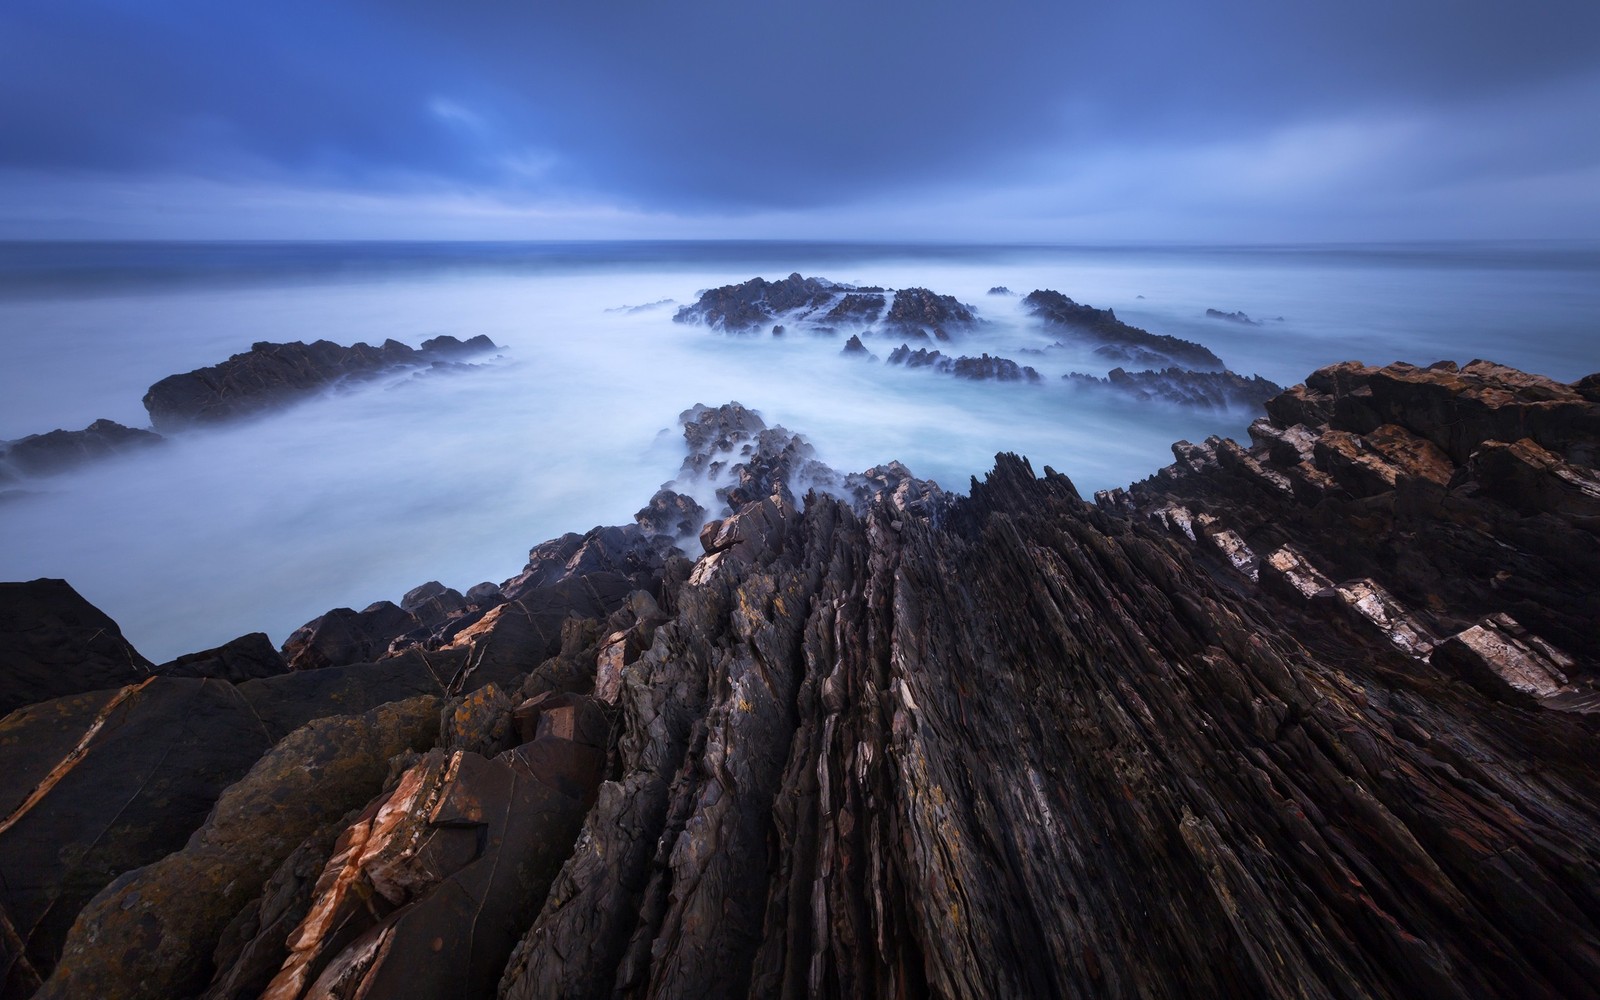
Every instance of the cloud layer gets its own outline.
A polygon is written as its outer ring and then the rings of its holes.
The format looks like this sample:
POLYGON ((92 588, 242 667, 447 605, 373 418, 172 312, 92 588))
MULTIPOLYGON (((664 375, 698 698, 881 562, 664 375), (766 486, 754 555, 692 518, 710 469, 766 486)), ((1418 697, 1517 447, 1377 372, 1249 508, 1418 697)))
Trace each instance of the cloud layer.
POLYGON ((0 236, 802 236, 1033 239, 1131 238, 1230 239, 1600 236, 1600 129, 1600 6, 1560 0, 1525 8, 1489 2, 1130 4, 998 3, 981 12, 951 2, 777 5, 702 0, 692 5, 505 4, 359 0, 339 6, 291 0, 268 6, 124 0, 12 0, 0 13, 0 236))

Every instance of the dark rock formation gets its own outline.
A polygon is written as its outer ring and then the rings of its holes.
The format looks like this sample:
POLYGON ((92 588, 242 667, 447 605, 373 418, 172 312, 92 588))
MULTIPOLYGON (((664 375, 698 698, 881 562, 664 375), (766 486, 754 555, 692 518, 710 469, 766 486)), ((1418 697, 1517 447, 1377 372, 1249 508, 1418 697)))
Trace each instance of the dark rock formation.
POLYGON ((1107 388, 1141 401, 1162 400, 1180 405, 1213 409, 1237 408, 1258 410, 1269 399, 1284 391, 1282 387, 1260 376, 1245 377, 1230 371, 1200 372, 1171 368, 1160 371, 1129 372, 1117 367, 1104 379, 1080 373, 1070 373, 1063 377, 1075 384, 1107 388))
POLYGON ((1261 573, 1282 578, 1289 567, 1300 580, 1354 580, 1359 586, 1299 586, 1353 612, 1359 622, 1426 654, 1439 641, 1479 628, 1520 641, 1521 630, 1564 653, 1555 658, 1532 647, 1515 655, 1549 659, 1553 669, 1578 681, 1600 669, 1600 591, 1573 582, 1591 578, 1600 550, 1594 500, 1600 489, 1594 470, 1600 438, 1600 406, 1569 386, 1478 360, 1464 367, 1394 365, 1380 369, 1349 363, 1324 369, 1267 403, 1268 417, 1251 425, 1252 449, 1220 440, 1174 446, 1181 461, 1128 491, 1135 506, 1209 536, 1225 532, 1246 561, 1266 552, 1261 573), (1288 545, 1295 558, 1277 555, 1288 545), (1515 627, 1493 617, 1507 614, 1515 627))
POLYGON ((905 343, 889 354, 888 363, 913 368, 927 368, 973 381, 1039 382, 1043 379, 1032 366, 1020 366, 1013 360, 983 354, 979 357, 950 357, 939 352, 922 349, 913 350, 905 343))
POLYGON ((249 352, 234 355, 222 364, 164 378, 151 387, 142 400, 156 428, 175 428, 230 420, 284 404, 341 383, 371 377, 396 369, 440 363, 497 349, 492 341, 480 335, 463 342, 446 335, 427 340, 420 351, 391 339, 376 348, 360 342, 347 348, 328 341, 254 344, 249 352))
POLYGON ((697 322, 713 328, 733 332, 745 331, 766 325, 780 315, 800 310, 811 310, 827 304, 833 297, 835 285, 825 279, 804 277, 796 272, 778 282, 758 277, 737 285, 724 286, 703 292, 695 304, 679 308, 673 321, 682 323, 697 322))
POLYGON ((281 654, 292 670, 316 669, 332 665, 375 660, 385 652, 394 639, 417 628, 421 624, 416 616, 388 601, 379 601, 358 612, 348 608, 334 609, 300 627, 284 643, 281 654))
POLYGON ((142 449, 161 442, 164 438, 151 431, 127 427, 108 419, 98 419, 80 431, 55 430, 10 441, 0 442, 0 482, 55 473, 85 462, 142 449))
MULTIPOLYGON (((1226 367, 1220 358, 1202 345, 1167 335, 1157 335, 1123 322, 1116 317, 1113 310, 1104 310, 1080 304, 1054 290, 1036 290, 1023 299, 1023 303, 1041 320, 1051 327, 1072 331, 1080 337, 1104 346, 1140 350, 1158 355, 1184 368, 1215 370, 1226 367)), ((1137 361, 1148 363, 1142 355, 1137 361)))
POLYGON ((84 599, 64 580, 40 579, 25 583, 0 583, 0 717, 23 705, 67 695, 134 684, 151 676, 154 667, 124 639, 116 623, 84 599))
POLYGON ((837 325, 850 324, 862 327, 869 326, 876 321, 883 311, 885 300, 883 293, 866 293, 852 292, 844 295, 823 317, 824 322, 837 325))
POLYGON ((878 360, 877 356, 868 350, 858 335, 852 335, 839 354, 848 357, 852 356, 874 361, 878 360))
POLYGON ((974 326, 976 322, 973 310, 950 295, 940 295, 924 288, 910 288, 897 291, 884 321, 885 326, 892 334, 926 340, 929 335, 941 341, 951 340, 953 336, 974 326))
POLYGON ((794 438, 734 404, 684 414, 691 469, 749 464, 748 488, 772 491, 711 513, 694 563, 672 554, 632 564, 639 528, 599 530, 536 548, 522 581, 483 613, 455 611, 427 640, 368 664, 336 664, 242 683, 160 678, 14 712, 0 732, 13 759, 0 826, 8 994, 208 997, 1600 996, 1600 527, 1595 522, 1600 403, 1581 390, 1478 361, 1462 368, 1339 365, 1269 403, 1252 445, 1178 443, 1176 463, 1149 480, 1086 503, 1063 475, 1003 454, 970 496, 954 500, 892 464, 793 497, 794 438), (380 783, 381 731, 424 749, 416 711, 389 706, 410 728, 355 720, 378 699, 434 676, 431 695, 446 699, 426 753, 400 755, 380 783), (146 793, 151 763, 177 742, 196 789, 242 780, 157 815, 178 780, 146 793), (154 692, 185 698, 133 731, 92 720, 154 692), (62 890, 64 865, 94 856, 102 892, 61 936, 85 896, 62 890), (128 850, 114 882, 104 855, 111 845, 157 838, 128 850), (72 781, 122 782, 62 799, 72 781), (653 573, 648 586, 620 595, 614 583, 653 573), (348 745, 358 779, 335 764, 348 745))
POLYGON ((987 293, 989 295, 1004 296, 1010 296, 1016 294, 1005 286, 992 286, 987 293))
POLYGON ((236 684, 250 680, 278 675, 291 668, 265 633, 256 632, 247 634, 215 648, 183 655, 154 668, 154 672, 163 676, 209 678, 227 681, 236 684))
POLYGON ((1245 313, 1241 311, 1225 312, 1209 307, 1205 312, 1205 317, 1238 323, 1243 325, 1260 326, 1260 322, 1252 319, 1245 313))
POLYGON ((209 816, 182 849, 111 884, 79 916, 58 973, 38 996, 68 998, 102 996, 163 998, 196 995, 212 977, 211 958, 226 925, 254 898, 269 875, 301 842, 352 809, 359 808, 380 791, 392 756, 431 746, 438 730, 438 698, 421 697, 384 706, 360 716, 341 716, 314 721, 282 740, 219 798, 209 816))

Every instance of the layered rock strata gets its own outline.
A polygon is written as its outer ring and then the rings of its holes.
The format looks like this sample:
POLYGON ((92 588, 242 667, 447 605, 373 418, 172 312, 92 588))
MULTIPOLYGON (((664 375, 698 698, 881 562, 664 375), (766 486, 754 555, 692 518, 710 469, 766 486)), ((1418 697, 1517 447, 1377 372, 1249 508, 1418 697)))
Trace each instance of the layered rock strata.
MULTIPOLYGON (((1568 386, 1478 361, 1460 368, 1334 366, 1273 400, 1250 448, 1221 440, 1174 446, 1178 463, 1145 482, 1086 502, 1065 476, 1008 454, 962 498, 880 471, 866 495, 795 494, 789 479, 752 472, 748 496, 702 527, 694 560, 670 553, 636 569, 648 587, 570 608, 552 637, 527 602, 593 576, 633 583, 599 534, 560 544, 470 625, 363 664, 334 665, 240 683, 158 677, 258 707, 259 737, 211 740, 246 778, 168 824, 194 836, 107 885, 52 948, 7 868, 6 920, 9 994, 141 996, 591 997, 918 996, 1600 997, 1600 742, 1591 688, 1597 675, 1595 461, 1600 444, 1600 378, 1568 386), (354 784, 288 763, 327 745, 318 732, 355 732, 350 707, 316 716, 310 706, 343 700, 395 676, 396 664, 420 659, 435 670, 438 728, 354 784), (274 785, 288 802, 326 795, 326 809, 270 832, 274 785), (249 876, 228 879, 200 862, 216 844, 249 876)), ((33 706, 0 723, 33 746, 0 836, 0 863, 84 842, 67 824, 80 807, 29 793, 116 691, 74 708, 33 706), (28 818, 56 824, 22 841, 4 839, 28 818)), ((690 410, 691 444, 761 440, 747 410, 690 410)), ((401 602, 454 601, 430 586, 401 602)))

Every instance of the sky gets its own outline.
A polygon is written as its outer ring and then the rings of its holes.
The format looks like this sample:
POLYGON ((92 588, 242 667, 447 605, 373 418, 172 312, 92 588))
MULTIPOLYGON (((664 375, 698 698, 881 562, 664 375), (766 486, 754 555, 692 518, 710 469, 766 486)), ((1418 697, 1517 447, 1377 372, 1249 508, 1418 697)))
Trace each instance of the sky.
POLYGON ((1590 0, 1234 0, 910 2, 443 0, 5 0, 0 5, 0 238, 487 239, 728 238, 1230 242, 1600 238, 1600 4, 1590 0))

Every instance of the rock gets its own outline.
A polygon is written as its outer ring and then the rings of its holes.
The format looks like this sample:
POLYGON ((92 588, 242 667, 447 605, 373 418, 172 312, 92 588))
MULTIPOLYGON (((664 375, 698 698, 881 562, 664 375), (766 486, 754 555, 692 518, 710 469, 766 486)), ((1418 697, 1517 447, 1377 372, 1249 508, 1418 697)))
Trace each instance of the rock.
POLYGON ((1511 616, 1503 614, 1494 615, 1440 643, 1433 651, 1432 662, 1443 669, 1456 672, 1474 686, 1493 697, 1535 703, 1572 692, 1566 673, 1575 667, 1572 658, 1529 634, 1511 616))
POLYGON ((234 419, 293 402, 338 383, 496 349, 488 337, 476 336, 465 342, 444 335, 428 341, 421 352, 391 339, 376 348, 361 342, 347 348, 322 339, 311 344, 258 342, 247 352, 236 354, 218 365, 166 377, 150 387, 143 400, 155 428, 179 428, 234 419))
POLYGON ((1005 296, 1015 295, 1008 287, 1002 286, 992 286, 987 293, 988 295, 1005 296))
POLYGON ((876 355, 869 352, 861 340, 859 335, 852 335, 847 342, 840 354, 847 357, 852 356, 860 357, 875 361, 878 360, 876 355))
POLYGON ((1218 319, 1245 325, 1258 326, 1263 325, 1258 321, 1254 320, 1242 311, 1225 312, 1210 307, 1204 312, 1207 318, 1218 319))
POLYGON ((825 279, 803 277, 796 273, 774 283, 758 277, 738 285, 723 286, 703 292, 694 305, 681 307, 673 319, 680 323, 701 323, 709 327, 730 332, 746 331, 766 325, 778 316, 799 310, 815 310, 833 299, 835 285, 825 279))
POLYGON ((706 513, 704 507, 692 497, 664 488, 656 493, 647 505, 635 513, 635 522, 646 535, 665 535, 675 539, 688 537, 695 534, 706 513))
POLYGON ((1112 369, 1105 380, 1081 373, 1070 373, 1063 378, 1076 385, 1108 388, 1140 401, 1162 401, 1204 409, 1259 408, 1268 399, 1282 392, 1282 387, 1259 376, 1244 377, 1230 371, 1206 372, 1169 368, 1162 371, 1129 372, 1119 367, 1112 369))
POLYGON ((1081 339, 1104 346, 1140 350, 1161 356, 1182 367, 1199 370, 1220 370, 1226 367, 1220 358, 1201 345, 1166 335, 1157 335, 1125 323, 1116 318, 1113 310, 1103 310, 1080 304, 1054 290, 1036 290, 1023 299, 1023 303, 1039 319, 1052 328, 1071 332, 1081 339))
MULTIPOLYGON (((964 498, 948 498, 892 462, 788 501, 800 448, 743 407, 695 408, 684 419, 690 473, 720 474, 744 464, 758 496, 716 514, 696 563, 667 554, 647 586, 630 589, 617 559, 639 536, 573 536, 536 549, 517 596, 381 660, 250 680, 236 688, 266 741, 293 717, 427 683, 452 700, 441 734, 456 747, 398 759, 388 788, 328 839, 301 838, 234 917, 137 946, 220 956, 211 997, 260 995, 266 958, 282 957, 266 996, 1070 996, 1600 996, 1600 655, 1594 647, 1600 548, 1585 506, 1600 406, 1573 388, 1478 361, 1468 366, 1330 366, 1273 399, 1245 445, 1218 438, 1174 444, 1175 463, 1145 481, 1086 502, 1068 477, 1005 453, 964 498)), ((21 802, 88 732, 110 693, 13 714, 34 727, 8 750, 12 802, 21 802)), ((83 845, 85 804, 62 813, 45 798, 18 822, 54 817, 30 860, 47 866, 83 845)), ((20 993, 51 971, 38 947, 7 966, 20 993)), ((93 961, 113 967, 121 944, 92 945, 93 961)), ((223 681, 147 681, 227 693, 223 681)), ((212 741, 232 751, 248 739, 222 731, 212 741)), ((0 858, 17 826, 0 821, 0 858)))
POLYGON ((108 419, 98 419, 80 431, 55 430, 10 441, 0 442, 0 471, 7 473, 12 480, 56 473, 93 460, 136 451, 161 443, 164 439, 154 432, 127 427, 108 419))
POLYGON ((898 335, 925 339, 931 334, 936 340, 949 341, 955 335, 972 328, 977 322, 971 307, 963 304, 950 295, 941 295, 924 288, 908 288, 897 291, 884 321, 885 326, 898 335))
POLYGON ((498 346, 486 335, 479 334, 463 341, 449 335, 442 335, 423 341, 421 345, 421 353, 442 359, 466 357, 498 350, 498 346))
POLYGON ((850 324, 862 327, 869 326, 877 320, 883 311, 886 299, 882 293, 867 294, 852 292, 844 295, 823 317, 823 322, 836 325, 850 324))
POLYGON ((458 591, 445 587, 437 581, 430 581, 405 593, 400 603, 401 609, 416 619, 420 626, 426 628, 437 626, 452 616, 468 608, 467 599, 458 591))
POLYGON ((238 684, 252 679, 270 677, 286 672, 290 667, 265 633, 256 632, 242 636, 216 648, 183 655, 154 668, 154 672, 166 676, 212 678, 238 684))
POLYGON ((302 626, 289 636, 282 649, 284 658, 292 670, 308 670, 375 660, 386 652, 394 639, 417 628, 421 623, 414 615, 388 601, 379 601, 358 612, 348 608, 336 608, 302 626))
POLYGON ((390 794, 374 802, 342 835, 317 884, 312 909, 290 938, 290 955, 262 997, 276 999, 334 995, 445 997, 490 995, 522 930, 534 916, 575 835, 601 777, 605 749, 585 742, 583 728, 555 726, 544 736, 491 759, 463 751, 435 751, 409 770, 390 794))
POLYGON ((19 709, 0 721, 0 742, 8 766, 0 770, 0 887, 0 905, 12 929, 4 951, 7 995, 27 992, 23 982, 50 977, 78 912, 111 881, 178 849, 207 816, 219 794, 240 777, 274 741, 246 699, 227 682, 192 678, 150 677, 122 688, 68 696, 19 709))
POLYGON ((965 356, 954 358, 926 349, 911 350, 908 344, 903 344, 890 354, 887 363, 912 368, 928 368, 973 381, 1038 382, 1042 379, 1032 366, 1021 366, 1009 359, 989 356, 986 352, 977 358, 965 356))
POLYGON ((25 583, 0 583, 0 717, 24 705, 67 695, 131 685, 152 676, 152 665, 125 640, 115 622, 84 599, 64 580, 40 579, 25 583))
POLYGON ((281 861, 317 828, 367 801, 379 790, 391 757, 406 750, 427 749, 437 731, 438 699, 426 697, 390 705, 359 716, 330 717, 310 724, 284 739, 221 795, 208 818, 183 849, 114 881, 83 910, 69 935, 59 965, 38 995, 42 999, 94 996, 154 998, 194 995, 212 978, 211 957, 224 926, 257 892, 281 861))

